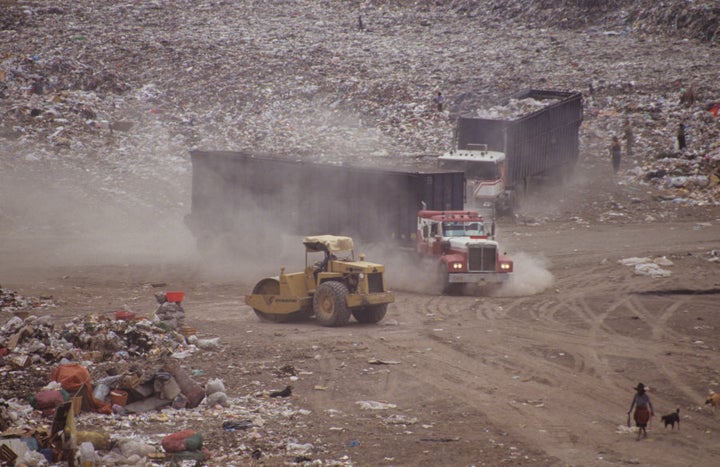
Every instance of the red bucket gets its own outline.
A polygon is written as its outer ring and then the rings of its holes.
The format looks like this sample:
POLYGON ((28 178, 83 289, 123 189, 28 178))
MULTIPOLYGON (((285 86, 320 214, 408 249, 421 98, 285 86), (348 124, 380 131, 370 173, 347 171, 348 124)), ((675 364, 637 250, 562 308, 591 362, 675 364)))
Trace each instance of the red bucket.
POLYGON ((166 298, 168 302, 179 303, 183 301, 184 297, 184 292, 178 291, 174 291, 176 292, 166 292, 166 298))
POLYGON ((126 311, 117 311, 115 314, 115 318, 118 320, 131 320, 135 319, 135 315, 136 316, 134 312, 126 311))

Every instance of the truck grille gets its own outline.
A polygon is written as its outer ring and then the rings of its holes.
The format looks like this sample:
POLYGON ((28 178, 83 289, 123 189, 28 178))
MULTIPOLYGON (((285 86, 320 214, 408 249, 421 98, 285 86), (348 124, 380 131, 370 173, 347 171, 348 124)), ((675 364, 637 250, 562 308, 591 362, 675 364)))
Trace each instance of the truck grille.
POLYGON ((380 292, 384 292, 383 287, 383 277, 382 273, 368 273, 368 287, 370 293, 380 292))
POLYGON ((468 252, 468 270, 471 272, 492 272, 496 271, 496 247, 493 245, 481 245, 479 246, 470 246, 468 252))

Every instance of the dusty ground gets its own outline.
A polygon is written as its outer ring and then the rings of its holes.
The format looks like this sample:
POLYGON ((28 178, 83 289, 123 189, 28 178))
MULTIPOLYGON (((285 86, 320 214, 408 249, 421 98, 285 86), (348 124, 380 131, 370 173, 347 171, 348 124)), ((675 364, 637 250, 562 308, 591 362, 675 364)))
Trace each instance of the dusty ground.
MULTIPOLYGON (((242 301, 252 286, 251 278, 221 279, 196 263, 121 264, 65 267, 28 264, 3 247, 2 285, 28 295, 52 295, 59 305, 52 313, 60 320, 82 313, 109 313, 124 305, 150 314, 154 309, 151 283, 165 282, 168 288, 185 290, 188 322, 204 336, 221 336, 222 352, 195 356, 185 363, 223 379, 231 394, 246 395, 253 392, 251 381, 260 381, 260 387, 282 389, 290 380, 276 375, 279 368, 291 364, 301 375, 293 384, 292 404, 313 411, 300 425, 288 428, 299 441, 325 447, 308 458, 341 459, 361 465, 710 465, 719 455, 720 420, 702 403, 709 389, 719 389, 720 369, 717 299, 720 288, 719 264, 708 260, 709 251, 720 248, 720 211, 679 211, 675 221, 644 223, 637 219, 673 208, 609 178, 603 169, 584 164, 584 174, 564 192, 549 190, 561 214, 544 222, 527 225, 505 220, 501 229, 509 251, 532 259, 523 265, 552 273, 553 283, 541 293, 505 297, 439 296, 399 291, 386 319, 377 326, 352 324, 340 329, 320 327, 313 322, 286 324, 261 323, 242 301), (648 385, 657 413, 648 440, 638 442, 623 427, 633 388, 640 381, 648 385), (634 256, 665 256, 673 261, 671 278, 640 277, 616 260, 634 256), (634 206, 621 223, 593 221, 609 205, 634 206), (683 429, 674 432, 661 426, 658 416, 680 408, 683 429), (395 408, 374 411, 362 409, 358 401, 394 403, 395 408), (371 365, 373 357, 393 364, 371 365)), ((254 443, 238 434, 223 434, 210 419, 200 428, 211 434, 209 444, 216 452, 237 450, 254 443)), ((254 461, 259 465, 281 465, 297 456, 277 454, 254 461)), ((391 280, 404 272, 390 271, 391 280)))

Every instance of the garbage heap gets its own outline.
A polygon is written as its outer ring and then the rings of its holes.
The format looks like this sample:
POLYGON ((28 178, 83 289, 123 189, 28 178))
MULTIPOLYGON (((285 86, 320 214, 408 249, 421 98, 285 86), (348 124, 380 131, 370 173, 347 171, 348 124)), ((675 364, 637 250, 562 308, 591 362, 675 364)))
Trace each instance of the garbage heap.
MULTIPOLYGON (((30 310, 50 301, 26 298, 11 290, 0 289, 0 310, 7 319, 0 329, 0 373, 3 383, 0 393, 0 447, 3 451, 2 461, 9 463, 38 461, 42 458, 50 461, 67 460, 78 453, 83 440, 67 417, 85 412, 109 415, 139 414, 164 408, 191 409, 196 407, 206 398, 206 391, 172 356, 195 351, 198 340, 194 334, 184 335, 173 329, 182 327, 184 312, 181 305, 182 293, 170 292, 155 295, 160 306, 154 322, 130 312, 120 311, 111 316, 80 316, 57 328, 50 316, 29 315, 30 310), (69 450, 70 440, 63 437, 66 430, 71 430, 76 439, 69 450), (51 430, 44 427, 41 420, 54 417, 51 430)), ((227 404, 222 384, 211 385, 213 404, 227 404)), ((109 442, 109 435, 104 435, 92 442, 99 449, 104 449, 109 442)), ((85 444, 83 451, 86 458, 92 450, 85 444)))
MULTIPOLYGON (((14 315, 0 329, 0 352, 4 369, 1 374, 5 377, 13 375, 16 370, 39 368, 46 368, 62 361, 88 361, 94 364, 111 363, 122 363, 138 357, 151 360, 168 356, 177 351, 186 351, 190 346, 183 335, 166 329, 146 319, 136 320, 118 320, 103 316, 87 316, 77 317, 57 330, 50 317, 31 315, 24 319, 14 315)), ((0 397, 20 397, 24 391, 24 387, 4 384, 0 392, 0 397), (13 391, 15 386, 20 392, 13 391)))

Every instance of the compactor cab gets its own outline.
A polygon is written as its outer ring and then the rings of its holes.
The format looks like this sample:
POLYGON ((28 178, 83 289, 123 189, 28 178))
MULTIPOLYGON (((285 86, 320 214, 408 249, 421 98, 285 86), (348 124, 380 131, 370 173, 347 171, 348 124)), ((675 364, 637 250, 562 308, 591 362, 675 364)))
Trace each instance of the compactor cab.
POLYGON ((303 272, 288 273, 282 268, 279 276, 262 279, 254 288, 252 294, 245 297, 245 301, 261 319, 277 322, 314 316, 319 323, 325 326, 341 326, 347 324, 351 315, 360 323, 377 323, 385 317, 388 304, 394 301, 394 295, 386 289, 383 265, 366 261, 364 255, 355 258, 353 241, 350 237, 327 235, 306 237, 303 241, 306 251, 306 265, 303 272))

